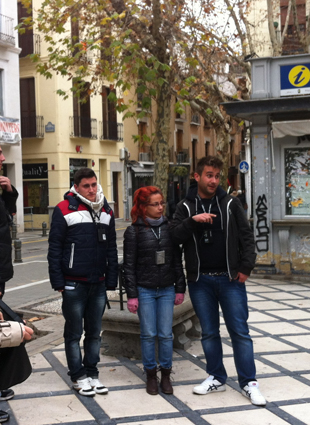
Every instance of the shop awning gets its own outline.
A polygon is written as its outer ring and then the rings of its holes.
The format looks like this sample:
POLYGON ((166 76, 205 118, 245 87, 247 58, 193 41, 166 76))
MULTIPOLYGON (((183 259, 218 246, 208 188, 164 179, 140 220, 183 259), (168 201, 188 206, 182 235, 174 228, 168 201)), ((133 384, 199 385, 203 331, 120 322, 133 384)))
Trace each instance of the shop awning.
POLYGON ((132 170, 137 177, 148 177, 153 175, 154 173, 154 168, 149 168, 139 167, 131 166, 132 170))
POLYGON ((310 120, 301 120, 299 121, 286 121, 272 122, 273 137, 276 138, 281 138, 287 136, 296 136, 298 137, 310 134, 310 120))

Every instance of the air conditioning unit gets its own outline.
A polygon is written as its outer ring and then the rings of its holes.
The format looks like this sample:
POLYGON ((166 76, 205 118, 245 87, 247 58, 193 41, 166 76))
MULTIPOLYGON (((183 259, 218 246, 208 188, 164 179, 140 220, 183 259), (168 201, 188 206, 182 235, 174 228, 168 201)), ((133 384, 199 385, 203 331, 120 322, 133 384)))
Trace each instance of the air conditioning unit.
POLYGON ((130 156, 130 151, 129 153, 128 148, 124 147, 126 148, 120 148, 119 151, 119 156, 120 160, 124 160, 129 158, 130 156))
POLYGON ((149 162, 150 160, 150 154, 148 153, 140 152, 139 155, 139 161, 144 162, 149 162))

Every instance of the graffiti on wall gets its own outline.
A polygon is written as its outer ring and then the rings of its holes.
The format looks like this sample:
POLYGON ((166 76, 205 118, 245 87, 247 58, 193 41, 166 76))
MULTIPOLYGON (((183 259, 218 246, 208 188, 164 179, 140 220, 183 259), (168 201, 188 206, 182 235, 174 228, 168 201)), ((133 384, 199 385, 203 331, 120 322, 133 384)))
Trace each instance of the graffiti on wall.
POLYGON ((256 224, 256 247, 258 252, 265 252, 269 250, 269 228, 267 224, 267 213, 268 209, 266 196, 263 195, 258 197, 255 211, 257 219, 256 224))

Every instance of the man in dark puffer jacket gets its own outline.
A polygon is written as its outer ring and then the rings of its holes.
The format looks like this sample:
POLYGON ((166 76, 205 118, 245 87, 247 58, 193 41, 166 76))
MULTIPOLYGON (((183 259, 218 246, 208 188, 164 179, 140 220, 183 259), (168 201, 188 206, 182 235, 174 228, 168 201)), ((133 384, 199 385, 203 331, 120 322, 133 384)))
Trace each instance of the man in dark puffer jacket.
MULTIPOLYGON (((0 298, 3 297, 5 290, 5 283, 13 277, 12 250, 12 242, 10 232, 10 228, 11 214, 16 213, 16 201, 18 197, 18 191, 12 186, 8 177, 0 175, 0 185, 3 193, 0 196, 0 298)), ((0 400, 8 400, 14 397, 14 391, 10 389, 0 391, 0 400)), ((1 146, 0 147, 0 172, 2 169, 2 165, 5 159, 1 146)), ((0 422, 4 422, 8 416, 6 412, 0 411, 0 422)))
POLYGON ((65 195, 65 200, 59 203, 55 208, 49 238, 49 249, 48 253, 49 271, 51 284, 54 289, 62 292, 63 300, 62 308, 64 317, 66 321, 64 333, 66 354, 69 370, 69 374, 73 383, 73 388, 78 391, 81 395, 90 396, 97 394, 106 394, 109 390, 99 381, 97 365, 99 359, 101 323, 107 299, 106 290, 113 290, 117 286, 118 266, 114 215, 103 194, 101 187, 97 182, 96 174, 90 168, 83 168, 76 172, 74 178, 74 186, 65 195), (79 343, 83 331, 83 319, 85 332, 83 362, 79 343))
MULTIPOLYGON (((5 288, 5 283, 13 277, 12 252, 12 242, 10 232, 10 226, 11 214, 16 213, 16 201, 18 197, 18 191, 12 186, 8 177, 2 176, 0 174, 0 185, 2 189, 2 195, 0 195, 0 297, 2 298, 5 288)), ((2 168, 2 165, 5 159, 1 146, 0 147, 0 172, 2 168)))
POLYGON ((231 337, 239 383, 243 395, 249 398, 253 405, 265 406, 266 401, 260 392, 255 377, 256 373, 252 341, 250 337, 247 321, 248 317, 248 309, 245 283, 255 265, 255 258, 254 239, 239 199, 229 196, 219 185, 220 174, 223 164, 218 157, 209 156, 201 159, 197 164, 195 175, 196 184, 191 186, 186 198, 177 205, 172 231, 175 242, 183 244, 185 257, 189 292, 193 306, 202 326, 202 344, 207 362, 207 379, 193 389, 194 394, 207 394, 214 392, 224 391, 227 375, 223 362, 223 357, 219 326, 219 305, 221 306, 226 326, 231 337))

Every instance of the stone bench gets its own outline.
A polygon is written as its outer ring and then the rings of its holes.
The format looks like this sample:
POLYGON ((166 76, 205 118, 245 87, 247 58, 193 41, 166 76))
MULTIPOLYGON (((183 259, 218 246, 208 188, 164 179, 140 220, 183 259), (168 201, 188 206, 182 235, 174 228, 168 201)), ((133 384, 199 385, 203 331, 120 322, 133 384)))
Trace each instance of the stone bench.
MULTIPOLYGON (((120 355, 131 358, 141 358, 140 337, 140 329, 138 316, 129 312, 126 305, 124 310, 119 310, 119 304, 111 302, 111 309, 106 309, 102 322, 102 346, 104 354, 116 356, 120 355)), ((188 295, 186 294, 184 302, 180 305, 174 307, 173 324, 173 331, 174 339, 173 344, 174 348, 180 348, 186 350, 190 347, 191 343, 190 337, 199 337, 201 329, 188 295)))

